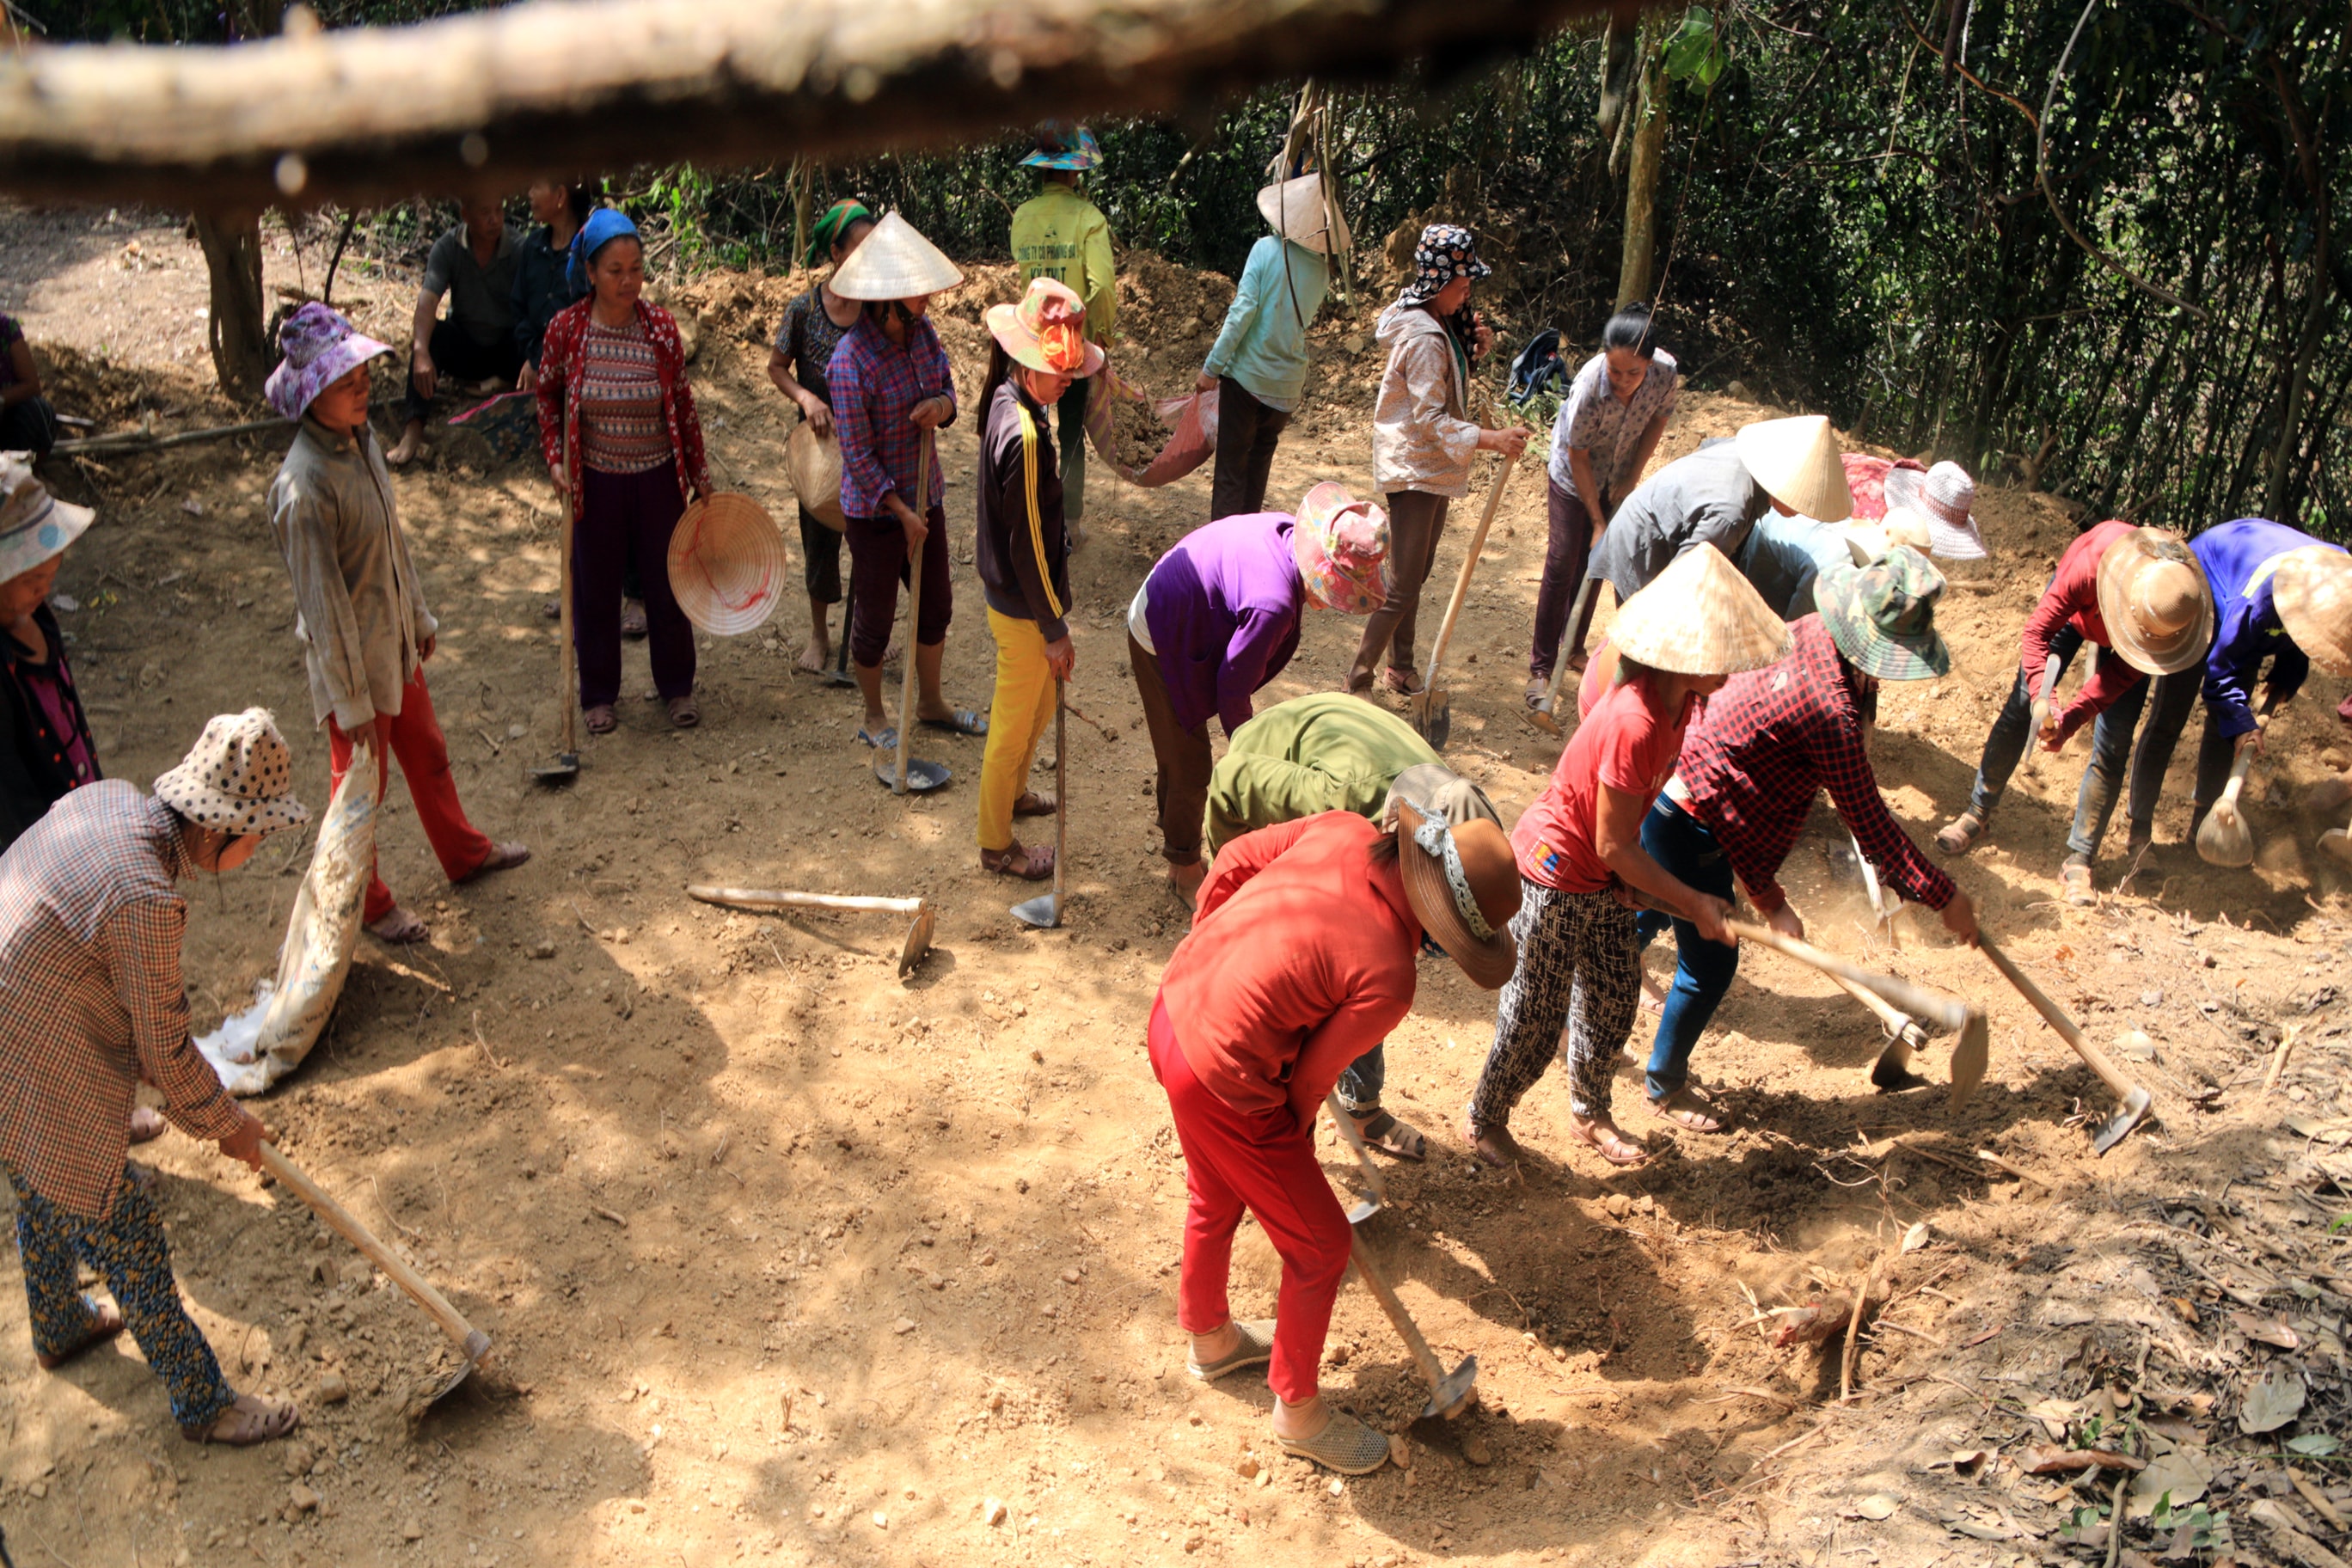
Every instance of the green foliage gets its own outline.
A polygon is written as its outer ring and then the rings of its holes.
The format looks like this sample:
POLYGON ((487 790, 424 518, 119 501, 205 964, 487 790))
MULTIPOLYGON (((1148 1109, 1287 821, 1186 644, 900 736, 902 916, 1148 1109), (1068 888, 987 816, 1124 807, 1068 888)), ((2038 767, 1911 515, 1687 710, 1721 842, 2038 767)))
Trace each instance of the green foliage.
POLYGON ((1725 67, 1727 56, 1711 11, 1707 7, 1694 5, 1686 12, 1678 29, 1664 41, 1662 60, 1667 76, 1675 81, 1693 81, 1702 89, 1714 88, 1725 67))
POLYGON ((2334 1436, 2324 1433, 2308 1433, 2287 1439, 2284 1445, 2285 1451, 2301 1457, 2324 1459, 2335 1457, 2342 1449, 2342 1443, 2334 1436))

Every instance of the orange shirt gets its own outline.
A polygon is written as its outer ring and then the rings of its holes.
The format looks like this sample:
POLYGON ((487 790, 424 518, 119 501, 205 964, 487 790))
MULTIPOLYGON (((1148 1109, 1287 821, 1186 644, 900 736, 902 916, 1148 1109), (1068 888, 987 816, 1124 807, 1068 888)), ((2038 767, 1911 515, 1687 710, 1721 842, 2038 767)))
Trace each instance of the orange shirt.
POLYGON ((1170 959, 1159 996, 1195 1077, 1223 1100, 1244 1111, 1269 1111, 1288 1102, 1305 1128, 1345 1067, 1384 1038, 1411 1008, 1423 928, 1409 906, 1397 863, 1374 864, 1369 852, 1383 835, 1376 825, 1351 812, 1333 811, 1248 833, 1225 846, 1201 891, 1192 929, 1170 959))

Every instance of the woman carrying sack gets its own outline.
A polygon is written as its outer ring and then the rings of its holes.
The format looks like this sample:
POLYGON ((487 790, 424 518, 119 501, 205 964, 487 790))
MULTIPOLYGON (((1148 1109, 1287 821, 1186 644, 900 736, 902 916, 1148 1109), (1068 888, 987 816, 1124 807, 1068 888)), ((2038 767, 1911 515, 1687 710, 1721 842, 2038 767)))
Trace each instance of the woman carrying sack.
POLYGON ((1339 484, 1326 481, 1307 492, 1297 515, 1256 512, 1219 520, 1192 531, 1157 562, 1130 604, 1128 620, 1130 661, 1157 764, 1157 808, 1171 884, 1190 905, 1205 874, 1200 847, 1213 762, 1208 720, 1218 717, 1229 737, 1251 719, 1254 694, 1284 668, 1297 649, 1302 610, 1308 604, 1360 616, 1376 612, 1387 597, 1388 521, 1379 508, 1356 500, 1339 484))
MULTIPOLYGON (((835 292, 821 279, 790 302, 776 332, 766 371, 771 382, 794 402, 815 437, 829 438, 835 434, 827 371, 842 339, 859 320, 861 305, 835 292)), ((840 562, 843 534, 813 514, 804 497, 798 510, 812 629, 797 665, 804 672, 822 673, 834 657, 828 624, 830 606, 843 600, 840 562)), ((812 270, 825 258, 836 271, 875 226, 872 211, 856 199, 844 199, 831 205, 814 226, 803 265, 812 270)))
POLYGON ((1618 657, 1617 682, 1601 695, 1569 742, 1544 794, 1522 815, 1511 837, 1525 889, 1512 933, 1517 942, 1517 967, 1502 994, 1491 1050, 1467 1110, 1463 1132, 1472 1153, 1489 1165, 1506 1167, 1522 1154, 1507 1126, 1512 1110, 1556 1056, 1570 1067, 1571 1135, 1616 1166, 1641 1163, 1648 1151, 1622 1134, 1611 1115, 1612 1078, 1634 1020, 1639 978, 1633 894, 1675 912, 1707 942, 1729 943, 1727 901, 1695 889, 1659 866, 1642 847, 1643 822, 1675 768, 1685 732, 1706 700, 1734 674, 1774 663, 1790 646, 1785 626, 1718 550, 1703 543, 1682 556, 1620 608, 1609 639, 1618 657))
POLYGON ((1055 710, 1055 683, 1069 679, 1076 663, 1067 625, 1069 544, 1063 510, 1063 490, 1046 416, 1073 384, 1100 372, 1105 353, 1084 338, 1085 306, 1067 286, 1042 277, 1033 281, 1019 303, 991 306, 985 321, 995 342, 982 394, 976 557, 997 652, 996 679, 979 797, 978 838, 982 868, 1037 881, 1053 875, 1054 851, 1023 847, 1013 836, 1014 816, 1050 815, 1055 806, 1025 787, 1036 748, 1055 710))
POLYGON ((1408 696, 1422 688, 1413 658, 1418 605, 1451 500, 1467 494, 1473 457, 1477 450, 1497 450, 1515 459, 1526 447, 1527 430, 1483 428, 1469 416, 1470 375, 1475 363, 1491 351, 1494 333, 1466 304, 1473 282, 1492 270, 1475 257, 1470 232, 1454 225, 1430 225, 1415 248, 1416 277, 1378 320, 1377 338, 1390 352, 1375 405, 1372 441, 1375 481, 1388 505, 1391 537, 1392 592, 1367 624, 1347 682, 1349 691, 1369 692, 1385 652, 1387 689, 1408 696))
POLYGON ((919 683, 917 721, 927 728, 984 736, 987 720, 948 704, 940 687, 945 637, 953 611, 950 562, 935 432, 954 423, 958 409, 950 361, 927 315, 930 296, 961 284, 961 271, 897 211, 886 215, 835 273, 828 287, 839 297, 862 303, 862 315, 842 338, 827 372, 843 467, 842 501, 853 562, 849 656, 865 703, 858 740, 874 748, 896 748, 898 735, 883 705, 881 668, 897 611, 899 584, 922 572, 914 655, 919 683), (919 474, 929 468, 924 495, 911 500, 919 474))
POLYGON ((593 213, 572 241, 572 277, 590 287, 590 295, 558 313, 544 334, 537 393, 543 453, 559 494, 573 510, 573 628, 583 719, 592 736, 613 732, 622 679, 621 626, 624 562, 633 559, 644 591, 652 676, 671 723, 681 730, 698 724, 693 629, 671 592, 667 563, 670 537, 688 503, 712 491, 682 342, 670 312, 644 301, 644 249, 631 219, 609 207, 593 213))

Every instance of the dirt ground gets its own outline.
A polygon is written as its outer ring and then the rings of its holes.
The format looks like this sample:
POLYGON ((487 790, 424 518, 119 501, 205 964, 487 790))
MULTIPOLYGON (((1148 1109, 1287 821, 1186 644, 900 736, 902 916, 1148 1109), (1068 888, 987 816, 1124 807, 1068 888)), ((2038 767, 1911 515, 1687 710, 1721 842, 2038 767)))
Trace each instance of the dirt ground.
MULTIPOLYGON (((1662 1156, 1628 1173, 1570 1148, 1556 1074, 1514 1123, 1535 1158, 1507 1176, 1473 1168, 1453 1131, 1490 1037, 1494 1000, 1435 963, 1391 1050, 1390 1104, 1432 1135, 1427 1163, 1393 1166, 1371 1244, 1441 1357, 1478 1356, 1480 1405, 1454 1423, 1422 1421, 1414 1366, 1366 1292, 1341 1295, 1325 1389, 1407 1443, 1411 1464, 1344 1483, 1272 1450, 1262 1383, 1192 1384, 1173 1315, 1183 1174, 1140 1042, 1156 977, 1184 927, 1156 857, 1150 752, 1122 658, 1123 607, 1156 553, 1206 516, 1206 473, 1153 492, 1091 475, 1087 543, 1076 559, 1067 922, 1040 934, 1005 912, 1032 889, 979 873, 971 831, 981 742, 923 736, 957 781, 932 797, 893 798, 853 741, 857 700, 794 672, 804 605, 751 637, 702 646, 703 728, 667 731, 635 649, 621 723, 566 794, 534 789, 524 770, 557 749, 554 505, 535 461, 488 468, 446 440, 397 489, 441 637, 429 672, 470 814, 535 850, 528 868, 459 890, 440 879, 397 784, 383 837, 384 876, 434 926, 431 946, 394 952, 364 941, 335 1020, 310 1062, 260 1106, 288 1152, 420 1266, 492 1340, 502 1382, 408 1426, 402 1397, 446 1352, 428 1321, 286 1194, 174 1133, 151 1147, 183 1288, 234 1382, 302 1401, 298 1441, 236 1454, 186 1446, 128 1341, 52 1375, 36 1371, 13 1308, 0 1373, 0 1521, 19 1563, 2113 1563, 2103 1525, 2062 1534, 2121 1474, 2029 1475, 2036 1444, 2134 1447, 2183 1507, 2200 1477, 2219 1541, 2137 1520, 2123 1557, 2332 1563, 2352 1494, 2324 1438, 2346 1424, 2347 1188, 2345 879, 2297 802, 2327 770, 2343 683, 2322 677, 2284 716, 2247 792, 2259 865, 2218 872, 2184 846, 2189 762, 2176 768, 2149 868, 2092 911, 2060 905, 2054 875, 2086 741, 2013 790, 1990 844, 1956 869, 1994 931, 2097 1042, 2142 1029, 2152 1121, 2102 1160, 2083 1126, 2113 1099, 1985 964, 1916 910, 1874 936, 1843 837, 1815 825, 1787 872, 1817 942, 1967 996, 1991 1013, 1991 1075, 1964 1111, 1947 1110, 1940 1043, 1908 1091, 1871 1089, 1877 1024, 1816 974, 1752 952, 1696 1065, 1740 1118, 1730 1136, 1696 1137, 1648 1121, 1630 1058, 1618 1105, 1662 1156), (901 982, 893 918, 731 915, 684 897, 694 881, 930 899, 938 947, 901 982), (1758 1306, 1833 1308, 1825 1345, 1775 1349, 1758 1306), (1843 1289, 1883 1259, 1842 1404, 1843 1289), (2242 1433, 2255 1380, 2306 1390, 2299 1421, 2242 1433)), ((145 782, 178 758, 207 714, 259 701, 283 718, 316 805, 327 795, 282 571, 260 506, 278 444, 247 440, 47 467, 57 488, 102 511, 58 583, 107 771, 145 782)), ((23 317, 69 413, 180 428, 230 414, 205 388, 201 258, 168 220, 0 211, 0 305, 23 317)), ((1956 810, 2014 663, 2017 629, 2074 523, 2057 500, 1994 488, 1979 503, 1995 568, 1944 601, 1953 674, 1886 692, 1874 752, 1890 805, 1916 836, 1956 810)), ((1530 462, 1507 492, 1457 634, 1452 762, 1514 812, 1539 792, 1559 748, 1518 717, 1543 532, 1542 479, 1530 462)), ((784 405, 761 373, 787 281, 724 275, 675 296, 699 331, 695 383, 719 474, 788 518, 784 405)), ((310 844, 298 839, 192 889, 187 971, 199 1029, 242 1005, 268 972, 310 844)), ((1309 403, 1281 447, 1272 494, 1369 478, 1370 299, 1318 327, 1309 403)), ((1123 367, 1159 394, 1190 382, 1231 285, 1134 257, 1123 367)), ((1359 623, 1316 614, 1265 702, 1339 684, 1359 623)), ((950 696, 984 709, 992 656, 968 564, 946 658, 950 696)), ((984 300, 1011 294, 1002 268, 937 304, 966 395, 978 386, 984 300)), ((337 293, 380 336, 404 339, 409 281, 347 265, 337 293)), ((1660 461, 1774 409, 1686 390, 1660 461)), ((944 440, 952 522, 968 559, 973 430, 967 417, 944 440)), ((1235 1295, 1244 1315, 1272 1311, 1271 1251, 1251 1236, 1235 1295)), ((1453 582, 1489 468, 1441 547, 1431 599, 1453 582)), ((320 258, 279 253, 269 283, 315 287, 320 258)))

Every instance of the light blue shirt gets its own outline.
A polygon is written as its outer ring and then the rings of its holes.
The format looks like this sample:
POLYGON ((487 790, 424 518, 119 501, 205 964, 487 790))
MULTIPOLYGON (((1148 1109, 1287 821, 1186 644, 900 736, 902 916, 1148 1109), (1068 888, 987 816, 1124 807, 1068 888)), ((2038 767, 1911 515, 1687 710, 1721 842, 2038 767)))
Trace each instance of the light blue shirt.
POLYGON ((1203 365, 1210 374, 1233 379, 1258 401, 1279 413, 1293 412, 1303 394, 1307 366, 1306 334, 1328 290, 1328 267, 1325 256, 1271 234, 1255 241, 1220 332, 1203 365))

